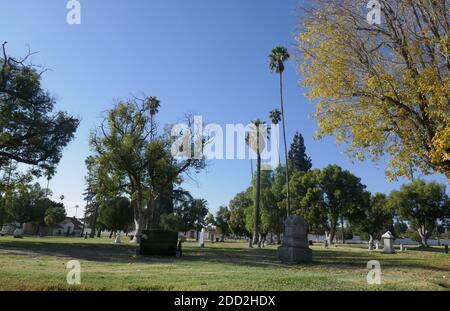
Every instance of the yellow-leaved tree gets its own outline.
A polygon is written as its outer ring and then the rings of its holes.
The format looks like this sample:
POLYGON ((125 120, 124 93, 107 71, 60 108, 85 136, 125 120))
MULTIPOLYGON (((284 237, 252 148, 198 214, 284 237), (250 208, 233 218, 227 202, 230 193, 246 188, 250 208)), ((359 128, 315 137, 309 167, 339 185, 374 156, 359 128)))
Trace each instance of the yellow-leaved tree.
POLYGON ((450 179, 450 21, 450 0, 425 1, 421 0, 387 0, 369 1, 376 7, 367 9, 367 1, 341 0, 314 0, 312 6, 302 9, 301 29, 297 37, 300 52, 299 65, 304 78, 303 83, 309 90, 308 97, 318 101, 315 116, 319 124, 318 136, 336 135, 338 143, 346 143, 348 155, 358 159, 371 158, 375 160, 388 159, 387 177, 391 179, 401 176, 412 177, 413 171, 424 173, 443 173, 450 179), (382 23, 369 23, 368 11, 376 12, 378 4, 382 23))

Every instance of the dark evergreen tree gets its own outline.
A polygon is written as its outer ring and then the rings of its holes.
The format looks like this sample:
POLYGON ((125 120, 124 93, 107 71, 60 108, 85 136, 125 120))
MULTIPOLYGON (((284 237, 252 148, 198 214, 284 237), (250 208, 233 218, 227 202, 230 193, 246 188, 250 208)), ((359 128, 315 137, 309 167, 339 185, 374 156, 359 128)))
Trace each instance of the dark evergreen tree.
POLYGON ((306 152, 306 148, 304 143, 304 139, 301 133, 297 132, 296 133, 290 148, 289 155, 289 164, 292 169, 305 172, 311 169, 312 165, 311 159, 307 156, 306 152))

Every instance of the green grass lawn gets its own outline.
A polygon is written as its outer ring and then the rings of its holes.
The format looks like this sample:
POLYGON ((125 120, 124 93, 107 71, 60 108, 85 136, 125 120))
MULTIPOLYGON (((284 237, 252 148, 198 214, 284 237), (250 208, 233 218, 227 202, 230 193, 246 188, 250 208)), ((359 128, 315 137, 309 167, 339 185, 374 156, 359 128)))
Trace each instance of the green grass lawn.
POLYGON ((113 245, 108 238, 94 239, 48 237, 44 238, 30 237, 15 239, 11 237, 0 237, 0 290, 450 290, 450 255, 445 255, 440 247, 424 251, 411 246, 407 252, 390 255, 373 252, 369 252, 364 248, 356 246, 341 246, 325 249, 321 246, 313 246, 313 263, 290 265, 276 261, 276 246, 271 246, 261 249, 248 249, 244 243, 234 242, 208 244, 201 250, 194 241, 183 244, 183 258, 142 257, 135 255, 136 247, 128 244, 113 245), (66 284, 66 262, 74 258, 81 262, 81 286, 70 286, 66 284), (382 278, 382 285, 367 285, 366 278, 368 271, 366 265, 369 260, 377 260, 381 262, 382 278))

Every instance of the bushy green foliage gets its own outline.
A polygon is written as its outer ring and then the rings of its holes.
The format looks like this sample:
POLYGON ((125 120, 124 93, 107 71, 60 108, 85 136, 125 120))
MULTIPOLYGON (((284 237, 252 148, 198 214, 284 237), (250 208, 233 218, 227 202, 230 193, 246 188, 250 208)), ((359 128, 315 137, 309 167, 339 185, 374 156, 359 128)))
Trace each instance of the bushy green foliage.
MULTIPOLYGON (((62 156, 62 149, 74 138, 74 134, 79 124, 79 120, 62 111, 54 111, 56 100, 41 85, 41 74, 33 67, 4 54, 0 61, 0 167, 7 165, 11 160, 32 166, 32 171, 36 176, 43 173, 47 176, 51 176, 55 173, 56 167, 62 156)), ((3 53, 6 54, 5 42, 3 48, 3 53)))
POLYGON ((61 222, 65 219, 66 216, 66 212, 63 204, 54 202, 52 203, 50 208, 46 209, 45 214, 44 221, 47 226, 53 226, 61 222))
POLYGON ((312 165, 311 158, 307 156, 306 151, 306 147, 304 143, 304 138, 300 132, 296 132, 292 141, 288 156, 289 158, 289 164, 292 170, 302 171, 305 172, 311 169, 312 165))
POLYGON ((178 216, 175 214, 163 214, 161 217, 161 228, 168 231, 177 232, 181 232, 185 231, 185 225, 182 218, 178 216))
POLYGON ((123 230, 127 230, 132 226, 133 218, 133 212, 129 199, 122 197, 118 197, 107 201, 100 206, 99 213, 99 221, 112 231, 123 230))
POLYGON ((435 182, 426 182, 417 178, 412 183, 402 185, 400 190, 395 190, 390 194, 389 203, 391 207, 396 210, 401 218, 407 220, 410 224, 412 229, 417 231, 421 238, 422 246, 428 247, 427 241, 431 234, 435 230, 437 220, 447 218, 450 214, 450 201, 446 191, 446 186, 435 182))

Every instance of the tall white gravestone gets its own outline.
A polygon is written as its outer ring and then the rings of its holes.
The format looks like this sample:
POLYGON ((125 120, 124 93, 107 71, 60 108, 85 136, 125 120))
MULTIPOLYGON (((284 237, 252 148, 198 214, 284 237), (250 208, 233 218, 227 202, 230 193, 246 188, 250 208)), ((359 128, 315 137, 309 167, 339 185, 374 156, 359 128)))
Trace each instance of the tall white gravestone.
POLYGON ((395 253, 394 244, 394 237, 390 231, 387 231, 386 233, 382 235, 382 236, 384 247, 382 251, 382 253, 392 254, 395 253))
POLYGON ((200 247, 204 247, 204 243, 205 229, 203 228, 200 233, 200 235, 198 241, 200 247))
POLYGON ((308 262, 312 261, 312 251, 309 247, 308 236, 308 229, 307 225, 305 221, 302 217, 294 215, 289 215, 285 222, 285 229, 282 244, 278 249, 278 258, 280 261, 292 263, 304 262, 308 262))

